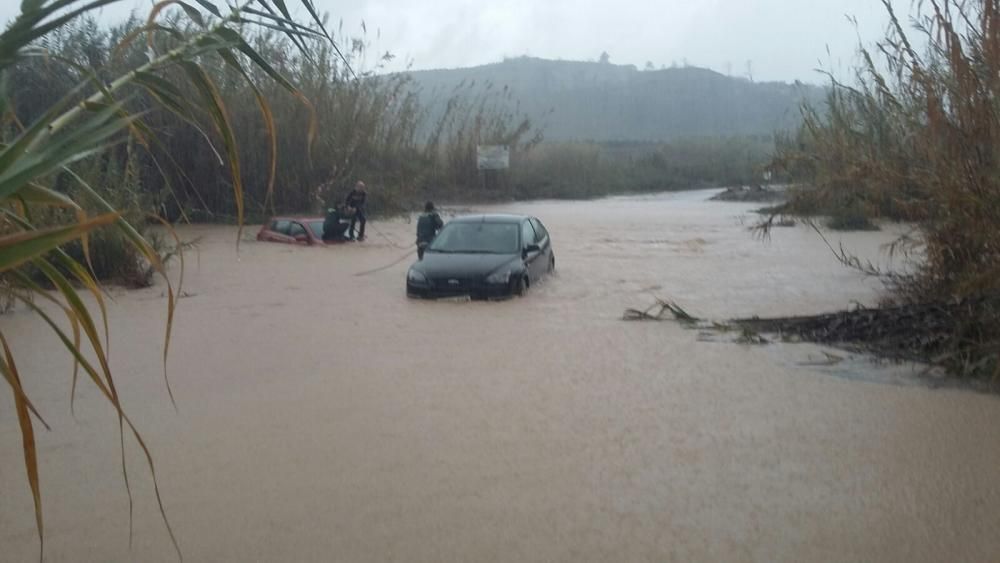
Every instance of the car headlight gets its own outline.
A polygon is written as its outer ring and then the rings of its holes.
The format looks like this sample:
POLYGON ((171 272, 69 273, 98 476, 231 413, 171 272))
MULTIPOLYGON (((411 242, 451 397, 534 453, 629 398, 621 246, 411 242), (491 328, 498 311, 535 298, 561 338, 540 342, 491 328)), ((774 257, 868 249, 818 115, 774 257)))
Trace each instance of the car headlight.
POLYGON ((485 279, 486 283, 495 285, 506 284, 509 282, 511 274, 511 270, 502 270, 494 273, 490 275, 485 279))
POLYGON ((427 284, 427 279, 425 275, 420 272, 413 269, 409 269, 407 277, 407 280, 412 283, 423 284, 427 284))

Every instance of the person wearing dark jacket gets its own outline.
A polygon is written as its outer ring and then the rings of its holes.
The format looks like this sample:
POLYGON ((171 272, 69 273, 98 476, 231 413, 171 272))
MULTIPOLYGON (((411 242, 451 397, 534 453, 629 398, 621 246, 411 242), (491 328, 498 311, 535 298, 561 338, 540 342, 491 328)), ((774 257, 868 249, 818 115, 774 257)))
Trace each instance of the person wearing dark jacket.
POLYGON ((366 204, 367 196, 366 187, 363 181, 358 181, 353 189, 347 196, 345 200, 345 205, 350 208, 354 209, 354 213, 351 219, 350 230, 350 235, 352 239, 365 240, 366 212, 366 204), (360 228, 356 233, 355 226, 360 222, 360 228))
POLYGON ((443 221, 440 216, 436 211, 433 202, 428 201, 425 205, 424 211, 418 219, 417 224, 416 240, 418 259, 422 260, 425 251, 427 247, 443 226, 443 221))
POLYGON ((342 205, 328 209, 323 226, 323 241, 339 241, 346 240, 345 232, 347 227, 341 221, 348 213, 346 208, 342 205))

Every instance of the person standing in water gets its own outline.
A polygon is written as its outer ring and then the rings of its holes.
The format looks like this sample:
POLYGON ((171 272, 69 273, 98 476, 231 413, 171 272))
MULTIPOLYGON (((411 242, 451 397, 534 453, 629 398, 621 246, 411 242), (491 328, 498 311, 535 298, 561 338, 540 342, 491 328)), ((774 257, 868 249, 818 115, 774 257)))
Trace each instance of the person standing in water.
POLYGON ((418 259, 422 260, 427 247, 443 226, 443 220, 436 211, 433 202, 427 201, 424 207, 424 213, 421 214, 417 221, 416 240, 418 259))
POLYGON ((361 241, 365 240, 366 214, 366 205, 367 195, 365 183, 359 180, 352 191, 348 194, 345 200, 345 206, 354 209, 354 213, 351 220, 350 229, 350 234, 351 238, 361 241), (360 223, 359 231, 355 232, 355 226, 360 223))

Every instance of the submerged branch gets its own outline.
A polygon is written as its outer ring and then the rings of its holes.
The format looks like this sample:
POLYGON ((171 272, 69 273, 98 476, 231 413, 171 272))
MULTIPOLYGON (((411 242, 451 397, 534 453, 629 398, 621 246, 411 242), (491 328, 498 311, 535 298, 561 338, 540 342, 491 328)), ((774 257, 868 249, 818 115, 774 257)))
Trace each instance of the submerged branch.
POLYGON ((701 329, 738 333, 740 343, 767 343, 761 334, 772 334, 785 341, 804 341, 862 351, 886 359, 897 361, 913 361, 941 367, 955 376, 1000 379, 1000 344, 996 343, 1000 330, 1000 293, 945 301, 903 304, 873 308, 859 307, 853 310, 811 315, 767 318, 755 317, 708 323, 701 322, 672 302, 658 299, 656 304, 644 310, 626 309, 624 320, 669 320, 670 316, 679 321, 694 325, 701 329))

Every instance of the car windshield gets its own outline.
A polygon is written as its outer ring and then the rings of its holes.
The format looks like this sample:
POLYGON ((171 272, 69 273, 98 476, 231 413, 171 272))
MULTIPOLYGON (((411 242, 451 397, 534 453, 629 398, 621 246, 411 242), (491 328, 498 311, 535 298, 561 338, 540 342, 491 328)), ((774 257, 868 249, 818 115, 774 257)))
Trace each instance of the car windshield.
POLYGON ((431 252, 456 253, 513 254, 518 253, 518 223, 463 222, 449 224, 441 231, 428 248, 431 252))
POLYGON ((311 230, 317 238, 322 238, 324 229, 323 226, 325 221, 311 221, 307 224, 311 230))

